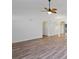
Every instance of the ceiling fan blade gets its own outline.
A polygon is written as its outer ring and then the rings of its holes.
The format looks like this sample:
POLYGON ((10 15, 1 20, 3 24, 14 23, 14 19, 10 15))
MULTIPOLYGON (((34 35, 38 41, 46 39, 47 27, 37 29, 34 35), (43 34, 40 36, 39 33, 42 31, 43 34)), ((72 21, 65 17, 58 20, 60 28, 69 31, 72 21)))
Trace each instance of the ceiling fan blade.
POLYGON ((52 10, 58 10, 56 8, 52 8, 52 10))
POLYGON ((44 9, 48 11, 48 8, 44 8, 44 9))
POLYGON ((54 10, 51 10, 52 13, 58 13, 54 10))
POLYGON ((56 14, 58 12, 51 12, 56 14))

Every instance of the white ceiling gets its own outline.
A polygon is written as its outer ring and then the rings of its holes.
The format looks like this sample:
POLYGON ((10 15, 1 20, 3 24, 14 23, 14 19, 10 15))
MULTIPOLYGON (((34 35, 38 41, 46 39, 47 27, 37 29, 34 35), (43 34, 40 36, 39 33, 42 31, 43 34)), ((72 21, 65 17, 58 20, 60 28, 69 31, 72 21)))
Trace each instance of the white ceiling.
MULTIPOLYGON (((13 16, 15 14, 19 14, 17 15, 21 14, 31 13, 35 12, 33 13, 38 13, 44 10, 45 7, 48 7, 48 0, 12 0, 12 10, 13 14, 12 12, 13 16)), ((54 6, 58 9, 58 14, 66 15, 67 11, 66 8, 67 10, 67 0, 51 0, 51 7, 54 6)))

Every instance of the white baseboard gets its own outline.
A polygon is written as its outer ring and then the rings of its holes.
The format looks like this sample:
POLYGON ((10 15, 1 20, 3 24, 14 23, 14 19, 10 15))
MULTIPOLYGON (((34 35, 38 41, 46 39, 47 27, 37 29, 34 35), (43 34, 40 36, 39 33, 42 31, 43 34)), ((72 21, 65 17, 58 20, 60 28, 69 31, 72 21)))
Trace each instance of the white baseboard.
POLYGON ((13 43, 25 41, 37 39, 38 38, 42 38, 44 36, 34 36, 36 37, 27 38, 29 39, 24 39, 13 41, 11 42, 13 43))

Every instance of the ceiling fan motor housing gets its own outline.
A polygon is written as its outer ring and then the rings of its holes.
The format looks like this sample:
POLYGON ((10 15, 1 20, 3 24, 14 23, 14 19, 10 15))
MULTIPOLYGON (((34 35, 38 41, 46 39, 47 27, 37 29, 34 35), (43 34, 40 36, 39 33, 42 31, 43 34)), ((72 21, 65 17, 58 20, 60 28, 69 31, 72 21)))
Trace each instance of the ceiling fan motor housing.
POLYGON ((48 11, 51 11, 50 7, 48 11))

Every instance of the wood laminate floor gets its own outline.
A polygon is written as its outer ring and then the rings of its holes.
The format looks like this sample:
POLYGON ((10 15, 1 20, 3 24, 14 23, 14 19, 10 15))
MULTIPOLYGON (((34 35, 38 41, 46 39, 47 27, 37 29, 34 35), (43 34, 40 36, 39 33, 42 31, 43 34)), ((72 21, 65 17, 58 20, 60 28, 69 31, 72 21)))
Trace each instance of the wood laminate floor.
POLYGON ((32 40, 28 41, 21 42, 12 44, 12 59, 67 59, 67 52, 66 39, 64 39, 64 35, 61 35, 61 37, 59 37, 56 35, 57 36, 46 37, 39 39, 32 40))

